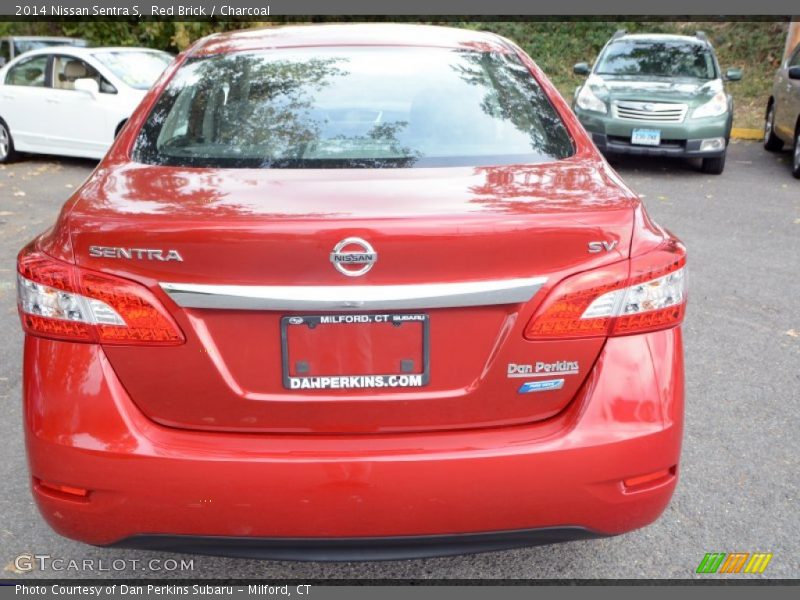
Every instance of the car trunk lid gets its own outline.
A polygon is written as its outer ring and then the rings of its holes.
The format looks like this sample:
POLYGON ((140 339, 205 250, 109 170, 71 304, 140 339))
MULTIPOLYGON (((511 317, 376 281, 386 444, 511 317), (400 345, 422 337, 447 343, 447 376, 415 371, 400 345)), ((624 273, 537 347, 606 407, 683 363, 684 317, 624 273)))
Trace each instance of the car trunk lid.
MULTIPOLYGON (((176 347, 108 346, 104 352, 136 405, 153 420, 173 427, 251 432, 359 433, 453 429, 518 424, 549 418, 568 405, 601 350, 603 339, 526 341, 521 332, 540 301, 564 276, 628 258, 636 198, 604 163, 574 159, 542 165, 436 169, 266 170, 202 170, 131 165, 98 169, 67 210, 77 264, 138 281, 159 297, 186 334, 187 343, 176 347), (377 258, 364 275, 348 276, 368 263, 335 265, 331 254, 348 237, 366 241, 377 258), (606 242, 602 252, 588 252, 589 242, 606 242)), ((369 253, 357 245, 344 247, 340 254, 369 253)))

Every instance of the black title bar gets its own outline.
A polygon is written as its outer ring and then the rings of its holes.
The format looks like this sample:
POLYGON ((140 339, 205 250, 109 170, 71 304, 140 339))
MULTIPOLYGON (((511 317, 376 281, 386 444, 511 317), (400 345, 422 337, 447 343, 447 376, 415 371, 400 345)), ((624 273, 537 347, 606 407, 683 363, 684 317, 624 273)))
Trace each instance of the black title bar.
POLYGON ((658 3, 646 3, 639 0, 564 0, 557 2, 539 2, 515 0, 401 0, 397 2, 354 0, 132 0, 4 0, 0 5, 0 16, 13 19, 94 18, 129 18, 152 17, 183 20, 216 18, 221 19, 237 18, 261 20, 284 16, 341 15, 420 15, 464 15, 553 16, 604 16, 613 19, 621 15, 632 16, 674 16, 678 17, 707 16, 718 17, 766 16, 787 17, 800 14, 800 6, 796 0, 761 0, 757 2, 741 0, 674 0, 658 3))

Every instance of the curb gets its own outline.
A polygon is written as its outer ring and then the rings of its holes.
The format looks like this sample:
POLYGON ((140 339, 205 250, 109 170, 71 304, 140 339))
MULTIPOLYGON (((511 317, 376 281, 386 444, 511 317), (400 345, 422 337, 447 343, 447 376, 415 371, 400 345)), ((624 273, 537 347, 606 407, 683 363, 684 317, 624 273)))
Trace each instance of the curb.
POLYGON ((749 140, 759 140, 763 139, 764 135, 763 131, 761 129, 747 128, 737 128, 733 127, 731 131, 731 137, 736 139, 749 140))

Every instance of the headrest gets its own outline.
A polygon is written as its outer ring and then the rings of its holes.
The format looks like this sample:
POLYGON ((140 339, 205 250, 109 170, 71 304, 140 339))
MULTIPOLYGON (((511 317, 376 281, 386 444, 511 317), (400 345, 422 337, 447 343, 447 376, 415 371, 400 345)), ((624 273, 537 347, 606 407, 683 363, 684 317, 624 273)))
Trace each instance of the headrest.
POLYGON ((76 60, 72 60, 65 64, 64 74, 66 79, 73 81, 77 79, 88 77, 88 72, 85 66, 82 62, 76 60))

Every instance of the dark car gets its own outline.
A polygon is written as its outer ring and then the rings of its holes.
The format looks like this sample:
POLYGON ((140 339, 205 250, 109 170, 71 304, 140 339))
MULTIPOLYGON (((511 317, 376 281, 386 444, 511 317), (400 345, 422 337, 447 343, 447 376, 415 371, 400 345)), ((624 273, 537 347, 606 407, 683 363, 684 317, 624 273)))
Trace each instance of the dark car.
POLYGON ((800 44, 798 44, 783 63, 776 73, 772 93, 768 101, 765 119, 764 138, 764 147, 770 151, 779 151, 787 144, 793 145, 792 172, 795 178, 800 178, 800 44))

